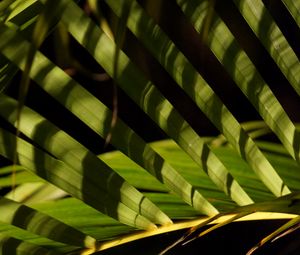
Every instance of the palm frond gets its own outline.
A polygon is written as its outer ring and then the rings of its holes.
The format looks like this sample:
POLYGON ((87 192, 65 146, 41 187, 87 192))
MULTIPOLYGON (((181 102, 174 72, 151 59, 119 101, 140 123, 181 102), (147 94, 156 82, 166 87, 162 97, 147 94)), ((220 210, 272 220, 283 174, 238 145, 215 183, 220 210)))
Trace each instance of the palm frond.
MULTIPOLYGON (((107 0, 99 5, 94 1, 86 1, 86 11, 75 1, 4 0, 0 4, 0 162, 4 161, 0 168, 0 188, 9 189, 13 175, 17 188, 0 196, 0 254, 91 254, 127 242, 180 229, 190 228, 186 235, 167 249, 186 241, 192 240, 236 220, 283 218, 293 219, 267 237, 248 254, 263 244, 292 232, 299 225, 299 186, 300 138, 298 124, 294 122, 284 105, 274 92, 270 79, 266 79, 255 59, 226 19, 226 12, 219 11, 223 5, 220 1, 196 1, 176 0, 170 10, 180 15, 197 38, 197 42, 206 53, 196 51, 197 57, 210 56, 219 67, 209 66, 216 72, 221 69, 228 74, 228 79, 246 96, 241 99, 250 102, 262 120, 241 123, 208 78, 159 20, 159 12, 153 15, 142 1, 126 0, 107 0), (62 51, 74 43, 112 78, 115 89, 113 107, 108 107, 103 99, 87 89, 85 83, 60 67, 70 61, 88 77, 93 76, 93 72, 73 58, 68 48, 67 60, 57 61, 41 48, 48 35, 59 30, 69 42, 63 44, 62 51), (51 97, 73 116, 99 138, 111 144, 116 150, 98 155, 77 139, 75 135, 44 113, 26 103, 25 99, 31 82, 38 86, 47 97, 51 97), (150 144, 124 116, 119 116, 117 85, 169 139, 150 144), (126 42, 131 37, 138 42, 142 50, 150 55, 154 64, 176 87, 177 93, 167 92, 148 74, 126 47, 126 42), (203 113, 220 132, 218 137, 204 137, 196 126, 175 101, 180 99, 179 95, 186 97, 185 101, 203 113), (19 100, 13 98, 10 88, 17 80, 18 70, 22 73, 21 91, 19 100), (271 134, 279 140, 275 142, 264 140, 264 134, 271 134), (109 28, 111 19, 118 25, 115 33, 109 28), (208 224, 215 224, 202 233, 201 228, 208 224), (104 11, 98 10, 104 4, 104 11), (96 15, 89 15, 92 9, 96 15)), ((280 73, 299 97, 299 60, 294 48, 262 1, 236 0, 230 5, 252 32, 280 73)), ((291 20, 299 26, 299 1, 284 0, 282 7, 289 11, 291 20)), ((219 84, 226 87, 226 81, 219 84)))

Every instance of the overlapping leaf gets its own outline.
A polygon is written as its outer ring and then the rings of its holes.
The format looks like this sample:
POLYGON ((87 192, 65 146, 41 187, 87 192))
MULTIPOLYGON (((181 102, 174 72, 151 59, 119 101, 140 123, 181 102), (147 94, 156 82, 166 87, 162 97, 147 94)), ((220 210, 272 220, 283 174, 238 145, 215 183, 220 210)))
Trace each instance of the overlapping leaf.
POLYGON ((300 77, 300 66, 298 58, 286 39, 266 8, 261 0, 234 0, 235 4, 239 9, 244 18, 247 22, 260 41, 264 46, 277 65, 293 87, 300 96, 300 87, 299 83, 300 77))
MULTIPOLYGON (((251 200, 214 154, 210 152, 208 147, 204 142, 174 108, 167 99, 165 99, 152 83, 146 79, 143 75, 130 61, 123 52, 119 52, 118 75, 116 78, 118 84, 166 133, 182 146, 199 165, 203 167, 212 180, 227 194, 235 201, 239 204, 244 204, 251 203, 251 200), (134 82, 135 86, 131 85, 134 82)), ((113 57, 114 51, 114 44, 76 5, 70 4, 63 15, 62 20, 67 27, 69 31, 79 43, 83 45, 106 70, 108 74, 113 75, 113 63, 109 60, 113 57), (89 41, 85 41, 87 36, 93 39, 89 41)))
MULTIPOLYGON (((183 88, 186 93, 196 102, 199 107, 225 136, 229 142, 233 145, 243 158, 246 159, 256 173, 270 190, 277 196, 289 193, 289 188, 285 185, 272 166, 266 159, 250 137, 245 132, 234 117, 207 83, 203 79, 180 51, 176 47, 172 41, 168 38, 154 21, 145 14, 140 6, 134 1, 132 1, 131 10, 131 14, 128 21, 128 26, 135 35, 140 39, 163 66, 172 76, 179 86, 183 88)), ((114 1, 107 1, 111 8, 119 15, 121 10, 122 5, 114 1)))
POLYGON ((87 236, 75 229, 57 220, 24 205, 9 199, 0 196, 1 217, 0 222, 12 225, 29 231, 37 235, 41 236, 60 242, 68 244, 74 246, 85 246, 90 247, 95 246, 96 240, 91 237, 87 236))
MULTIPOLYGON (((69 171, 62 172, 58 173, 70 186, 77 187, 67 191, 82 199, 85 199, 95 207, 99 206, 100 210, 106 212, 111 216, 122 220, 118 215, 118 206, 124 207, 132 217, 125 217, 124 219, 127 224, 134 225, 141 228, 153 227, 152 220, 156 223, 163 224, 170 222, 167 216, 146 199, 133 187, 113 171, 104 163, 79 143, 45 119, 27 108, 24 108, 20 121, 19 127, 22 132, 49 151, 59 159, 65 162, 69 167, 69 171), (106 203, 101 202, 101 195, 106 203), (150 219, 150 221, 143 217, 142 215, 150 219)), ((16 118, 17 102, 1 94, 1 101, 0 114, 8 119, 12 124, 16 124, 16 118)), ((30 158, 33 163, 38 162, 42 166, 44 162, 42 155, 36 160, 35 159, 34 148, 31 153, 30 158)), ((12 144, 9 152, 8 150, 5 156, 11 156, 14 149, 12 144)), ((48 174, 39 172, 41 177, 46 178, 48 174)), ((4 136, 2 142, 4 148, 5 140, 4 136)), ((16 149, 18 151, 19 143, 16 149)))
MULTIPOLYGON (((5 57, 0 58, 0 90, 5 89, 18 68, 22 70, 49 94, 94 131, 104 138, 110 135, 109 141, 124 154, 113 152, 96 157, 79 143, 45 119, 26 107, 20 119, 20 131, 29 138, 27 142, 19 138, 15 147, 16 136, 1 128, 0 154, 11 160, 17 155, 20 166, 15 167, 17 184, 16 199, 31 205, 33 209, 13 201, 13 192, 1 199, 6 217, 0 218, 0 254, 64 254, 71 251, 86 254, 147 236, 186 227, 209 223, 212 219, 205 217, 197 222, 184 222, 149 232, 135 233, 135 227, 144 228, 154 227, 153 223, 170 223, 170 219, 193 219, 203 214, 214 215, 219 211, 223 213, 235 213, 231 219, 219 217, 218 225, 208 231, 228 223, 242 215, 256 211, 290 213, 299 214, 299 194, 295 192, 274 201, 270 189, 277 197, 293 191, 299 191, 300 179, 298 175, 299 165, 288 156, 282 146, 264 142, 254 143, 252 138, 269 131, 264 127, 251 130, 255 134, 247 135, 245 126, 239 124, 214 92, 174 44, 134 0, 105 1, 117 15, 121 16, 125 5, 130 8, 127 26, 169 73, 178 84, 210 119, 239 154, 227 147, 221 147, 228 141, 222 136, 211 142, 199 137, 194 130, 158 90, 120 49, 120 41, 114 42, 71 0, 56 1, 58 9, 51 12, 58 21, 62 14, 62 24, 79 43, 106 71, 115 81, 173 140, 149 145, 95 97, 87 91, 38 51, 33 55, 31 68, 25 68, 26 57, 33 44, 29 43, 39 13, 44 8, 42 4, 50 1, 22 0, 13 1, 7 0, 0 3, 0 51, 5 57), (40 182, 39 178, 27 173, 25 169, 54 184, 78 199, 70 198, 39 204, 35 204, 43 193, 38 187, 45 187, 51 200, 59 189, 40 182), (75 246, 94 246, 94 238, 102 241, 112 238, 117 239, 80 252, 75 246), (73 235, 55 235, 51 242, 54 226, 75 231, 73 235), (118 239, 119 234, 133 234, 123 239, 118 239), (63 13, 59 11, 61 7, 67 7, 63 13), (234 202, 247 206, 237 207, 234 202), (87 236, 92 242, 84 243, 87 236), (187 156, 174 142, 186 151, 187 156), (253 200, 258 203, 248 205, 253 200), (213 182, 224 192, 217 189, 213 182), (19 197, 18 190, 24 195, 19 197), (21 217, 16 217, 21 210, 21 217), (26 181, 37 181, 30 184, 26 181)), ((198 31, 204 26, 206 42, 233 79, 292 156, 299 161, 299 133, 247 56, 239 47, 234 38, 222 21, 215 16, 211 26, 205 27, 204 20, 213 9, 206 1, 191 1, 177 0, 179 5, 198 31)), ((236 4, 242 14, 296 91, 299 93, 299 61, 261 1, 235 0, 236 4)), ((0 96, 0 111, 3 118, 15 126, 17 103, 4 95, 0 96)), ((13 168, 0 168, 0 187, 8 186, 13 168)), ((299 1, 283 0, 298 25, 299 1)), ((275 238, 282 231, 299 222, 297 218, 265 239, 275 238)), ((125 21, 121 28, 124 33, 125 21)))
MULTIPOLYGON (((39 56, 33 64, 31 76, 39 83, 42 84, 44 89, 58 100, 64 103, 64 105, 85 122, 93 129, 105 137, 108 131, 104 122, 109 121, 111 113, 98 101, 80 87, 75 85, 75 82, 71 80, 60 70, 56 68, 41 55, 37 54, 39 56), (41 75, 43 64, 48 66, 43 68, 53 68, 52 72, 48 72, 48 79, 41 75), (66 98, 65 94, 61 92, 63 90, 62 83, 70 87, 70 91, 68 95, 68 102, 65 103, 66 98), (88 99, 84 100, 84 104, 78 100, 80 94, 80 98, 87 97, 88 99), (56 72, 56 79, 52 78, 56 72), (102 122, 100 117, 106 118, 102 122), (56 85, 53 85, 60 82, 60 86, 56 85), (101 117, 100 112, 105 112, 101 117), (86 115, 88 111, 91 115, 86 115), (70 81, 72 85, 68 84, 70 81)), ((195 206, 199 210, 207 211, 204 213, 212 214, 216 212, 207 202, 203 203, 203 199, 198 192, 194 192, 194 198, 190 195, 192 191, 191 187, 187 182, 183 185, 184 181, 167 165, 161 163, 165 169, 153 169, 154 166, 159 167, 158 162, 163 162, 161 158, 156 154, 146 144, 121 122, 115 124, 112 142, 116 147, 121 149, 127 154, 140 164, 142 164, 146 169, 150 168, 150 172, 160 179, 159 174, 166 178, 165 182, 174 190, 176 187, 178 193, 187 201, 195 206), (141 149, 134 149, 135 154, 131 153, 129 136, 130 140, 135 140, 135 147, 139 146, 141 149), (187 194, 182 194, 183 186, 186 186, 185 193, 187 194), (128 136, 123 136, 127 131, 128 136), (139 155, 142 151, 143 155, 139 155), (178 182, 175 185, 174 181, 178 182)), ((209 169, 209 173, 214 180, 224 191, 232 196, 234 200, 241 204, 251 203, 250 199, 233 179, 229 187, 226 179, 231 179, 221 162, 216 159, 212 154, 208 159, 209 169), (220 169, 214 170, 215 166, 220 169)), ((178 125, 183 130, 185 142, 189 139, 196 139, 195 143, 199 143, 199 152, 194 152, 194 157, 199 163, 200 152, 202 145, 205 149, 206 146, 199 138, 194 131, 189 128, 186 124, 172 108, 170 104, 164 100, 162 107, 167 106, 166 111, 172 111, 174 118, 175 123, 172 132, 174 137, 178 125), (179 121, 175 119, 179 117, 179 121)), ((22 66, 22 60, 14 59, 11 55, 11 60, 18 62, 22 66)), ((158 112, 164 118, 169 118, 167 113, 167 117, 163 116, 164 112, 158 112)), ((79 8, 73 5, 74 10, 80 11, 79 8)), ((7 46, 5 52, 5 54, 10 54, 7 46)), ((87 23, 92 21, 86 17, 87 23)), ((22 47, 27 47, 25 41, 22 47)), ((76 29, 76 32, 85 31, 76 29)), ((158 106, 156 111, 161 110, 158 106)), ((102 51, 106 49, 101 46, 102 51)), ((68 19, 74 20, 70 16, 68 19)), ((164 125, 168 124, 164 120, 164 125)), ((109 61, 105 62, 110 65, 109 61)), ((154 94, 159 97, 157 93, 154 94)), ((69 6, 67 9, 70 10, 69 6)))
MULTIPOLYGON (((33 63, 31 76, 42 85, 44 89, 62 103, 76 115, 85 122, 94 130, 104 137, 106 136, 109 131, 106 122, 110 121, 111 117, 111 112, 100 102, 94 97, 66 75, 63 71, 56 67, 41 54, 37 54, 36 61, 33 63), (47 65, 45 68, 49 68, 54 69, 48 75, 47 79, 40 74, 43 70, 43 65, 47 65), (68 101, 66 102, 66 88, 68 91, 68 101), (61 86, 65 83, 65 87, 61 86), (40 61, 45 62, 43 64, 40 61)), ((147 169, 162 182, 166 183, 166 185, 177 193, 187 202, 206 214, 214 214, 217 212, 197 191, 193 191, 192 186, 176 173, 169 165, 164 163, 163 159, 149 147, 146 143, 119 119, 114 127, 112 143, 126 153, 134 160, 147 169), (134 145, 131 141, 135 141, 134 145)), ((4 54, 9 53, 9 48, 7 44, 6 50, 3 50, 4 54)), ((22 66, 22 59, 16 61, 22 66)), ((24 41, 24 48, 29 45, 24 41)), ((245 196, 242 192, 241 197, 245 196)), ((12 60, 14 56, 10 55, 12 60)), ((247 202, 251 201, 248 198, 247 202)))
MULTIPOLYGON (((299 134, 294 125, 268 86, 255 68, 255 67, 247 56, 245 52, 241 49, 230 31, 219 17, 214 12, 214 24, 210 27, 207 42, 210 47, 219 60, 230 74, 233 79, 257 110, 269 126, 286 147, 286 148, 295 159, 299 161, 299 149, 295 142, 299 134)), ((200 33, 209 9, 207 1, 203 1, 200 5, 196 6, 197 5, 190 6, 187 1, 178 1, 182 9, 194 25, 196 30, 200 33)))

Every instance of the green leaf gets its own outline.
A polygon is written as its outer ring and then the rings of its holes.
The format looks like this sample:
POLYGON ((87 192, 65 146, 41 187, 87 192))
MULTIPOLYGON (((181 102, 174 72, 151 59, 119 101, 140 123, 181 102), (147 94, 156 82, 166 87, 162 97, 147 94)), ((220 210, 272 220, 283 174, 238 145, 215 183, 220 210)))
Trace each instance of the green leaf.
POLYGON ((300 79, 300 67, 298 58, 292 49, 282 33, 261 0, 235 0, 234 2, 247 22, 248 24, 267 50, 282 72, 298 94, 300 96, 300 87, 299 83, 300 79))
POLYGON ((282 2, 284 3, 290 12, 292 16, 300 28, 300 20, 299 16, 300 12, 300 1, 298 0, 283 0, 282 2))
MULTIPOLYGON (((110 209, 109 214, 114 217, 118 218, 116 205, 120 203, 131 209, 141 216, 142 225, 137 225, 137 227, 142 227, 147 228, 147 223, 149 227, 154 226, 140 215, 144 215, 156 223, 163 224, 170 222, 169 218, 141 194, 133 187, 127 183, 118 175, 114 172, 104 163, 79 143, 71 137, 38 114, 32 111, 28 108, 24 108, 20 120, 20 131, 25 134, 54 155, 71 167, 74 178, 70 178, 69 172, 62 173, 64 179, 69 181, 72 185, 87 189, 86 194, 94 193, 91 198, 87 197, 88 200, 91 199, 96 201, 100 199, 95 199, 95 194, 102 194, 106 201, 113 200, 110 205, 110 209)), ((16 124, 16 118, 17 102, 7 96, 1 95, 0 110, 0 114, 10 120, 12 124, 16 124)), ((33 152, 31 156, 32 160, 36 157, 40 164, 43 164, 43 156, 39 159, 33 152)), ((133 217, 130 224, 135 225, 135 221, 133 217)), ((19 143, 16 149, 18 150, 19 143)))
MULTIPOLYGON (((160 93, 150 81, 148 81, 130 61, 123 52, 120 51, 118 61, 119 75, 116 80, 118 84, 166 133, 181 145, 200 166, 202 166, 216 185, 221 189, 239 204, 247 204, 252 202, 252 201, 230 174, 224 166, 213 153, 211 153, 205 143, 178 113, 169 102, 160 93), (131 86, 134 81, 135 87, 131 86)), ((114 51, 114 44, 75 4, 70 3, 62 17, 62 21, 67 27, 69 31, 80 44, 86 48, 109 74, 112 75, 113 71, 113 66, 111 61, 114 51), (93 39, 86 41, 87 34, 93 39)))
POLYGON ((51 1, 46 1, 45 5, 43 9, 39 15, 35 24, 32 36, 32 42, 26 56, 26 61, 20 84, 19 93, 18 103, 17 120, 17 132, 19 132, 19 123, 20 117, 25 101, 29 88, 30 82, 30 78, 29 74, 32 66, 37 49, 39 48, 46 37, 48 32, 53 25, 58 22, 60 14, 62 13, 65 7, 64 5, 57 5, 58 2, 55 0, 49 0, 51 1))
MULTIPOLYGON (((175 172, 168 165, 164 164, 161 158, 150 149, 145 143, 141 143, 139 150, 135 149, 134 151, 139 151, 143 152, 143 158, 141 159, 137 157, 131 153, 130 156, 134 158, 137 162, 141 164, 151 171, 155 176, 161 179, 160 172, 162 173, 162 177, 165 179, 164 182, 169 187, 183 197, 185 201, 194 206, 198 210, 203 211, 208 214, 215 214, 216 210, 210 206, 198 192, 194 192, 191 186, 186 182, 175 172), (165 169, 159 169, 161 164, 165 169), (182 187, 185 186, 184 192, 182 192, 182 187), (193 196, 190 194, 193 193, 193 196), (147 161, 144 163, 143 161, 147 161), (157 163, 161 161, 161 163, 157 163)), ((233 180, 232 187, 232 191, 230 191, 237 201, 244 204, 251 202, 251 201, 233 180), (235 189, 237 189, 237 192, 233 192, 235 189)), ((124 132, 126 127, 121 123, 115 126, 113 130, 117 130, 120 133, 122 133, 122 137, 124 137, 124 132)), ((224 179, 225 184, 220 183, 224 180, 217 180, 219 184, 227 193, 229 189, 226 183, 224 179)), ((76 100, 71 102, 74 110, 75 103, 78 99, 79 94, 84 93, 82 89, 79 89, 80 93, 76 93, 76 100)), ((120 139, 121 135, 113 136, 113 140, 112 143, 115 144, 113 141, 117 141, 120 145, 120 139)), ((86 112, 81 111, 80 118, 87 120, 86 112)), ((129 130, 131 139, 135 139, 138 143, 139 138, 132 137, 133 135, 131 130, 129 130)), ((94 121, 100 123, 95 119, 93 122, 90 118, 87 122, 92 126, 94 121)), ((94 109, 100 104, 94 103, 93 107, 88 108, 90 109, 94 109)), ((65 100, 65 96, 62 94, 62 100, 65 100)), ((217 178, 223 178, 221 173, 217 178)), ((102 107, 101 111, 108 111, 102 107)), ((92 113, 93 118, 95 118, 95 112, 92 113)), ((56 80, 54 80, 49 77, 52 83, 56 80)), ((38 64, 38 68, 42 67, 38 64)))
POLYGON ((1 216, 1 222, 3 223, 10 224, 15 226, 26 230, 38 235, 60 242, 75 246, 87 247, 91 247, 95 246, 96 242, 95 238, 90 237, 67 225, 55 219, 24 205, 9 199, 0 196, 1 216))
MULTIPOLYGON (((128 127, 121 121, 117 120, 114 126, 112 136, 112 144, 119 148, 125 153, 138 163, 147 169, 152 174, 174 191, 188 203, 193 206, 198 210, 209 215, 217 213, 216 209, 212 207, 198 191, 194 191, 192 186, 188 183, 173 169, 139 137, 128 127), (131 140, 135 140, 135 144, 131 145, 131 140)), ((53 72, 48 73, 49 77, 46 79, 40 75, 42 64, 38 62, 33 63, 31 76, 38 82, 52 95, 61 102, 95 131, 105 138, 109 132, 106 122, 113 118, 110 111, 94 97, 73 81, 60 69, 54 67, 52 63, 47 61, 43 56, 37 53, 41 60, 51 68, 53 68, 53 72), (70 91, 68 103, 66 103, 66 96, 61 83, 59 86, 58 82, 62 82, 62 77, 73 84, 73 90, 70 91), (90 115, 86 115, 88 111, 90 115), (98 113, 103 112, 103 115, 98 113)), ((246 196, 242 192, 241 197, 246 196)), ((24 45, 29 46, 24 41, 24 45)), ((66 84, 67 87, 72 85, 66 84)), ((249 197, 247 201, 249 204, 249 197)))
MULTIPOLYGON (((207 43, 210 48, 234 81, 249 99, 265 122, 240 124, 217 96, 217 92, 206 83, 192 64, 166 35, 162 30, 146 13, 150 8, 146 2, 144 9, 134 0, 106 1, 105 12, 106 18, 100 17, 101 29, 105 18, 116 20, 115 14, 121 18, 115 41, 107 29, 100 30, 89 12, 103 6, 95 1, 84 2, 85 7, 92 3, 91 8, 82 8, 73 1, 3 0, 0 5, 0 90, 5 91, 19 68, 25 76, 46 91, 45 97, 51 96, 92 130, 112 144, 118 151, 96 156, 65 132, 55 126, 49 121, 28 108, 24 108, 20 121, 24 139, 18 138, 10 132, 16 124, 17 101, 0 94, 0 116, 3 127, 0 131, 0 156, 13 161, 16 153, 19 165, 0 168, 0 186, 10 187, 12 174, 16 169, 16 191, 8 193, 0 202, 4 217, 0 219, 0 254, 90 254, 116 245, 161 233, 166 233, 177 229, 192 228, 189 233, 201 226, 212 223, 217 224, 205 232, 209 232, 230 222, 245 214, 251 214, 239 220, 270 219, 275 216, 269 211, 285 213, 275 217, 291 218, 299 214, 300 204, 299 185, 299 131, 289 118, 286 110, 278 102, 265 82, 245 53, 238 45, 239 37, 234 37, 214 11, 215 1, 194 1, 176 0, 184 13, 180 18, 189 19, 199 33, 201 43, 207 43), (168 136, 171 140, 148 144, 126 124, 127 114, 123 120, 117 118, 116 103, 112 112, 92 93, 87 92, 83 87, 89 80, 85 79, 81 85, 58 67, 61 62, 55 64, 49 61, 53 56, 47 52, 49 59, 36 49, 58 21, 65 34, 77 40, 76 46, 90 54, 116 83, 168 136), (147 46, 146 52, 159 62, 156 67, 166 72, 191 99, 188 104, 192 106, 194 101, 221 133, 218 137, 205 138, 198 135, 203 131, 189 118, 194 116, 182 116, 166 98, 173 98, 172 93, 164 97, 149 79, 134 63, 136 56, 129 59, 121 49, 127 26, 133 34, 128 36, 147 46), (284 146, 254 139, 270 132, 268 125, 284 146), (75 235, 55 235, 54 240, 48 239, 55 231, 55 222, 60 226, 77 231, 75 235), (83 239, 91 235, 91 248, 77 248, 85 245, 83 239), (175 223, 155 228, 154 223, 171 223, 171 218, 175 223), (26 69, 26 61, 31 48, 34 52, 26 69), (41 23, 44 14, 53 16, 41 23), (82 235, 79 246, 73 239, 82 235), (102 241, 101 245, 94 246, 95 239, 102 241), (274 200, 273 193, 277 196, 286 195, 274 200), (64 198, 66 194, 75 198, 64 198), (141 231, 136 228, 154 230, 141 231), (46 223, 40 219, 50 219, 46 223)), ((261 1, 235 0, 241 12, 239 19, 245 18, 295 90, 299 93, 299 61, 274 21, 261 1)), ((298 227, 299 216, 264 240, 275 240, 298 227)), ((299 26, 299 1, 282 0, 299 26)), ((165 2, 161 1, 153 18, 162 15, 165 2)), ((61 50, 67 49, 72 55, 73 46, 64 45, 61 50)), ((83 67, 89 78, 93 71, 83 67)), ((188 29, 193 29, 186 23, 188 29)))
MULTIPOLYGON (((187 202, 206 214, 214 214, 217 212, 196 190, 194 193, 192 186, 189 184, 172 169, 169 165, 165 164, 161 157, 142 141, 138 136, 134 135, 133 131, 125 126, 126 125, 121 122, 115 124, 112 142, 115 145, 121 145, 121 149, 149 171, 168 186, 172 190, 173 190, 183 198, 187 202), (131 140, 135 140, 134 149, 133 151, 130 147, 127 146, 131 140), (128 132, 128 136, 124 136, 124 132, 128 132), (136 154, 131 154, 135 150, 136 154), (181 187, 187 187, 183 190, 181 187), (119 134, 115 136, 114 134, 119 134)), ((64 103, 69 108, 79 117, 95 130, 101 133, 104 137, 108 133, 106 123, 101 122, 99 116, 104 117, 105 122, 110 119, 110 111, 101 104, 101 103, 80 87, 72 80, 73 86, 72 95, 70 91, 68 103, 64 103), (77 99, 81 97, 85 105, 84 107, 82 102, 77 99), (97 126, 102 123, 100 130, 97 126), (87 116, 87 110, 91 114, 87 116), (98 114, 102 111, 104 115, 98 114), (95 114, 97 108, 99 112, 95 114)), ((31 74, 38 82, 42 83, 45 89, 59 100, 65 102, 66 98, 65 94, 59 94, 62 89, 63 89, 62 84, 53 86, 54 82, 61 82, 62 77, 70 82, 70 78, 57 68, 54 68, 51 63, 46 61, 41 55, 37 54, 49 67, 53 68, 53 72, 49 72, 48 75, 50 75, 46 81, 40 72, 43 65, 37 61, 32 68, 33 75, 31 74), (56 79, 52 79, 54 74, 55 74, 56 79)), ((236 199, 244 200, 243 204, 251 202, 251 201, 239 187, 238 185, 233 182, 232 189, 236 189, 240 192, 235 192, 236 199)), ((66 86, 71 86, 70 84, 66 84, 66 86)), ((229 189, 226 185, 224 188, 229 189)), ((9 51, 8 47, 5 48, 9 51)))
MULTIPOLYGON (((79 174, 71 168, 66 165, 61 161, 55 159, 49 155, 46 154, 26 142, 19 139, 18 142, 18 161, 29 170, 66 191, 73 196, 83 200, 88 204, 116 218, 121 222, 141 228, 152 228, 155 226, 142 216, 136 213, 121 202, 111 199, 107 194, 100 196, 103 191, 96 185, 85 180, 84 176, 79 174), (35 160, 36 156, 40 160, 35 160), (82 187, 88 187, 83 189, 82 187)), ((15 137, 1 129, 1 137, 2 135, 0 152, 2 156, 6 157, 12 160, 13 155, 12 150, 7 144, 7 140, 14 141, 15 137)))
MULTIPOLYGON (((140 39, 156 58, 160 63, 169 73, 181 88, 196 102, 199 107, 220 131, 224 134, 227 139, 240 154, 251 166, 256 173, 270 190, 277 196, 281 196, 290 192, 288 188, 283 182, 272 166, 267 160, 253 141, 245 132, 234 117, 210 87, 197 72, 192 65, 163 32, 143 11, 141 7, 134 1, 131 7, 131 13, 128 20, 128 26, 133 33, 140 39)), ((107 0, 107 2, 117 15, 120 15, 121 8, 116 1, 107 0)), ((94 57, 97 59, 97 55, 94 57)), ((155 97, 158 97, 156 93, 155 97)))
MULTIPOLYGON (((218 59, 224 66, 233 79, 249 100, 254 106, 271 129, 283 143, 291 155, 299 162, 299 149, 296 144, 295 139, 300 135, 296 128, 271 90, 260 75, 246 54, 238 44, 230 31, 219 17, 215 13, 214 18, 214 25, 211 27, 208 38, 206 41, 211 49, 218 59)), ((187 6, 187 1, 180 1, 181 6, 187 17, 189 17, 195 28, 200 34, 205 18, 208 14, 209 10, 208 1, 205 1, 198 5, 191 8, 187 6)))
POLYGON ((12 173, 14 171, 16 172, 21 171, 25 171, 24 167, 15 165, 8 165, 10 166, 1 167, 0 170, 0 175, 6 175, 12 173))
POLYGON ((39 182, 32 182, 34 183, 28 182, 28 181, 23 184, 18 186, 14 189, 5 195, 6 198, 12 199, 16 201, 24 203, 28 205, 34 203, 38 203, 42 201, 45 201, 58 199, 64 197, 67 193, 51 184, 47 183, 41 182, 41 178, 39 178, 28 171, 25 171, 29 174, 39 179, 39 182))
POLYGON ((136 229, 127 225, 125 225, 116 220, 101 213, 95 209, 89 206, 83 201, 73 198, 67 198, 59 200, 53 201, 49 201, 41 203, 32 204, 31 207, 39 211, 58 219, 66 224, 71 226, 99 240, 105 240, 110 239, 116 236, 121 234, 125 234, 136 231, 136 229))
POLYGON ((37 177, 31 174, 26 171, 17 171, 15 174, 15 176, 9 175, 7 177, 7 175, 3 177, 0 175, 0 187, 8 187, 12 186, 12 184, 13 178, 16 185, 17 185, 28 182, 35 182, 40 181, 40 178, 37 177))
POLYGON ((55 255, 64 254, 54 250, 50 250, 46 248, 29 243, 12 237, 0 235, 0 254, 6 255, 4 254, 24 255, 29 255, 27 254, 36 255, 55 255))
POLYGON ((12 79, 16 73, 18 69, 13 65, 11 64, 9 64, 9 62, 5 57, 1 55, 0 60, 0 93, 2 93, 9 85, 12 79))

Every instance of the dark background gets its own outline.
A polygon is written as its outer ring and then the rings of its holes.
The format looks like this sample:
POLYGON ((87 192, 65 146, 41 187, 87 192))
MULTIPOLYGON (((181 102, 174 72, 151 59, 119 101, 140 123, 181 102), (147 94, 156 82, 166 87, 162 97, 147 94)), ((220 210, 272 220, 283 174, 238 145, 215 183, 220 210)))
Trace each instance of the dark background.
MULTIPOLYGON (((232 223, 214 231, 183 246, 181 245, 176 246, 167 252, 166 255, 194 255, 198 254, 209 255, 227 254, 234 255, 243 255, 245 254, 264 237, 274 231, 287 221, 284 220, 270 220, 266 221, 256 221, 232 223)), ((183 236, 186 231, 184 230, 169 233, 140 240, 119 246, 98 253, 96 254, 111 255, 119 255, 123 254, 140 255, 151 255, 158 254, 178 239, 183 236)), ((297 230, 290 235, 281 238, 274 242, 265 245, 253 253, 255 255, 295 255, 300 254, 300 231, 297 230)), ((203 230, 207 228, 206 226, 203 230)))

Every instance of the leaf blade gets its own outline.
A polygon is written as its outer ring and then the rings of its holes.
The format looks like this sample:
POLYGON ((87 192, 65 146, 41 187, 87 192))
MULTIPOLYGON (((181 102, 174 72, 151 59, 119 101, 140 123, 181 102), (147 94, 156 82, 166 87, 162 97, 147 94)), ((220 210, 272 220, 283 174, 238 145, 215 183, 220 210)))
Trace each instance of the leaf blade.
MULTIPOLYGON (((173 107, 160 93, 151 82, 147 81, 143 75, 130 62, 123 52, 119 52, 119 71, 120 75, 117 80, 118 84, 165 132, 179 143, 191 156, 200 166, 204 166, 208 165, 207 170, 210 176, 214 181, 225 193, 230 195, 236 202, 241 204, 252 203, 251 199, 243 190, 213 153, 210 152, 208 147, 190 126, 184 120, 173 107), (130 86, 132 81, 137 85, 134 87, 130 86), (232 180, 228 186, 227 178, 232 180)), ((68 28, 69 32, 73 35, 75 39, 89 51, 104 69, 110 74, 113 70, 110 61, 113 52, 113 46, 111 40, 89 19, 81 12, 79 8, 72 4, 70 4, 64 15, 62 20, 68 28), (93 38, 94 44, 86 41, 86 32, 93 38), (75 23, 69 23, 70 17, 74 21, 78 17, 75 23)))

